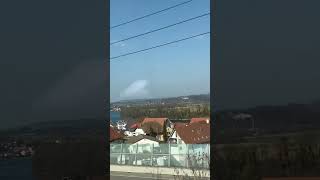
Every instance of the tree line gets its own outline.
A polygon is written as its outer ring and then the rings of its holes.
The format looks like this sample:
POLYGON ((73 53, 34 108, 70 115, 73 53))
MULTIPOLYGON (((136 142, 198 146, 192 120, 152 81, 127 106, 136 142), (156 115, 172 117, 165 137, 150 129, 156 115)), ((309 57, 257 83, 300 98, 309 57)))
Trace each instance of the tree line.
POLYGON ((159 106, 151 107, 147 106, 133 107, 126 107, 122 108, 121 113, 121 118, 126 119, 140 119, 144 117, 164 117, 174 119, 190 119, 194 117, 209 117, 210 115, 210 106, 208 105, 199 105, 197 106, 175 107, 174 108, 166 106, 159 106))

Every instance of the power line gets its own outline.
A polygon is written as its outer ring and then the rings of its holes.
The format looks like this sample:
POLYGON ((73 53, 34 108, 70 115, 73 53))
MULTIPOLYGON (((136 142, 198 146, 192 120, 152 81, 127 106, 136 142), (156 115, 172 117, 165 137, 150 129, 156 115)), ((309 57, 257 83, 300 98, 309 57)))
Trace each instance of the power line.
POLYGON ((184 2, 183 2, 173 6, 171 6, 167 8, 151 13, 140 17, 135 19, 124 22, 114 26, 111 26, 110 29, 111 29, 121 26, 137 21, 147 17, 149 17, 153 15, 158 14, 165 11, 169 10, 182 5, 189 3, 194 0, 189 0, 184 2))
POLYGON ((140 50, 124 54, 117 56, 111 57, 110 60, 113 59, 114 59, 126 56, 133 54, 139 53, 145 51, 157 48, 168 45, 179 42, 194 38, 200 36, 207 34, 211 33, 210 32, 206 32, 204 33, 198 34, 193 36, 189 36, 189 37, 177 40, 162 44, 155 46, 140 50))
POLYGON ((201 15, 200 15, 192 18, 181 21, 167 26, 160 28, 149 31, 145 33, 140 34, 126 38, 115 42, 110 43, 110 45, 111 45, 121 42, 136 38, 142 36, 155 32, 171 27, 184 23, 190 21, 206 16, 211 14, 210 13, 206 13, 201 15))

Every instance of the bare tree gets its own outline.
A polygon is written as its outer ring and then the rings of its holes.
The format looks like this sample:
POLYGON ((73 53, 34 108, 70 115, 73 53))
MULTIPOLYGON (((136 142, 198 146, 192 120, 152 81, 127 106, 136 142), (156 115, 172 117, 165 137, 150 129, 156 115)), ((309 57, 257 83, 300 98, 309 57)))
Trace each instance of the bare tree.
MULTIPOLYGON (((186 159, 188 163, 188 167, 189 168, 185 169, 174 167, 175 168, 174 172, 175 171, 174 179, 179 180, 198 180, 209 179, 210 175, 208 172, 210 165, 210 156, 208 153, 202 152, 196 152, 194 153, 189 153, 188 152, 187 157, 186 159), (187 170, 191 170, 189 172, 191 171, 191 174, 188 173, 187 170)), ((192 145, 193 152, 194 152, 194 147, 192 145)))

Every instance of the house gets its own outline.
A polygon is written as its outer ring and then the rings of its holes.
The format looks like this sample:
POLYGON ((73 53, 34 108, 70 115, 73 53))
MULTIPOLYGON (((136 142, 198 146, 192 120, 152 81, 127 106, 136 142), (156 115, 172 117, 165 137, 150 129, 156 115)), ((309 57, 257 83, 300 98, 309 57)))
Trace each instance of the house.
POLYGON ((136 136, 128 137, 127 144, 130 144, 128 148, 128 151, 131 153, 135 153, 139 154, 137 157, 136 161, 130 157, 129 156, 125 157, 123 155, 122 159, 123 157, 122 161, 125 161, 134 163, 134 165, 150 165, 151 161, 151 154, 155 149, 159 149, 159 141, 154 137, 143 135, 140 135, 136 136))
POLYGON ((169 142, 173 143, 182 144, 210 144, 210 124, 198 122, 199 123, 181 124, 176 124, 174 133, 170 136, 169 141, 169 142))
POLYGON ((135 123, 131 125, 130 128, 130 129, 134 129, 134 130, 138 128, 141 128, 141 124, 139 123, 135 123))
POLYGON ((199 122, 197 123, 183 124, 182 123, 178 124, 175 125, 175 130, 171 137, 169 138, 168 142, 171 144, 177 144, 175 145, 171 145, 170 152, 173 154, 194 154, 194 153, 198 154, 209 153, 210 135, 210 124, 199 122))
POLYGON ((123 121, 124 120, 120 120, 115 123, 118 125, 116 125, 119 131, 120 130, 126 130, 126 128, 127 122, 123 121))
POLYGON ((190 119, 170 119, 170 120, 173 124, 180 123, 190 123, 190 119))
POLYGON ((126 136, 130 136, 128 137, 133 136, 133 132, 128 131, 124 131, 124 135, 126 136))
POLYGON ((134 133, 134 135, 137 135, 135 136, 140 135, 146 135, 146 133, 142 130, 144 129, 138 128, 137 128, 134 133))
POLYGON ((146 145, 154 144, 159 145, 159 141, 154 137, 145 135, 137 135, 139 136, 135 136, 128 138, 127 143, 130 144, 134 145, 139 144, 148 144, 146 145))
POLYGON ((143 130, 146 134, 147 135, 155 137, 160 141, 166 141, 168 137, 172 135, 173 131, 172 127, 172 122, 167 118, 146 118, 142 121, 141 126, 143 130))
POLYGON ((115 129, 114 127, 110 126, 109 133, 110 134, 109 141, 111 143, 120 143, 124 141, 123 138, 124 138, 124 134, 123 134, 115 129))
POLYGON ((195 123, 205 123, 209 124, 210 122, 210 118, 206 117, 201 117, 203 118, 191 118, 190 123, 190 124, 195 123))
POLYGON ((174 123, 174 128, 182 126, 185 126, 189 123, 181 122, 176 122, 178 123, 174 123))
POLYGON ((146 133, 142 130, 144 129, 138 128, 136 129, 134 129, 136 130, 132 132, 130 131, 126 131, 125 130, 124 135, 129 136, 135 136, 142 135, 146 135, 146 133))

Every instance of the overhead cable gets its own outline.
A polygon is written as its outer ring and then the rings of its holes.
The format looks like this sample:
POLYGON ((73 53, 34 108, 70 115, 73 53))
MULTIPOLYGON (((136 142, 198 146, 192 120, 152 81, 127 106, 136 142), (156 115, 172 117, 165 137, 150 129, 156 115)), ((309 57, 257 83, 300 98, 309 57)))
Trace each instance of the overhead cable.
POLYGON ((112 59, 116 59, 122 57, 134 54, 146 51, 157 48, 172 44, 176 43, 190 39, 197 37, 202 36, 206 34, 208 34, 211 32, 207 32, 203 33, 191 36, 181 39, 173 41, 158 45, 154 46, 144 49, 136 51, 131 52, 116 56, 112 57, 110 57, 110 61, 112 59))
POLYGON ((177 4, 173 6, 168 7, 164 9, 154 12, 151 13, 140 17, 138 18, 137 18, 124 22, 110 27, 110 29, 116 28, 130 23, 146 18, 160 13, 163 12, 167 11, 169 10, 180 6, 191 2, 192 1, 194 0, 187 0, 189 1, 185 1, 181 3, 177 4))

